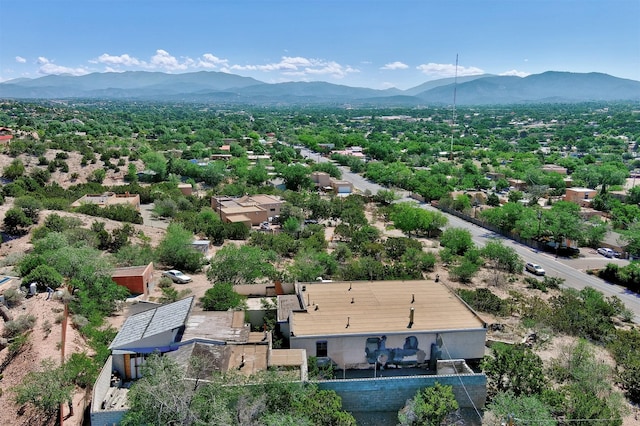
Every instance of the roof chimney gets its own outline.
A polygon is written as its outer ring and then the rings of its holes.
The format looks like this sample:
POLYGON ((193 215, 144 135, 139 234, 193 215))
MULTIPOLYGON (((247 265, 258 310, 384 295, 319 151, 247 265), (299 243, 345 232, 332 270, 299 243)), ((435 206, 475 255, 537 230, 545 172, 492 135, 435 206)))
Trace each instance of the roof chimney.
POLYGON ((407 327, 408 328, 412 328, 412 326, 414 322, 414 309, 412 306, 410 309, 409 323, 407 327))
POLYGON ((412 298, 411 303, 413 304, 415 301, 415 294, 412 294, 412 298))
POLYGON ((349 328, 350 324, 350 317, 347 317, 347 323, 345 328, 349 328))

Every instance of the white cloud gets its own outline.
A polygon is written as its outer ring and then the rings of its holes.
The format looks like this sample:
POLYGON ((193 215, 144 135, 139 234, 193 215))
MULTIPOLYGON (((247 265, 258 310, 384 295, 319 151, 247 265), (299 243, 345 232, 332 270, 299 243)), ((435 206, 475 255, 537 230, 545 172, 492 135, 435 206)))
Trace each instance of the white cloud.
POLYGON ((511 70, 498 74, 501 76, 513 76, 522 77, 526 77, 531 74, 523 71, 519 71, 514 69, 515 70, 511 70))
POLYGON ((393 70, 406 69, 410 67, 407 64, 397 61, 394 62, 385 64, 381 69, 386 70, 393 70))
POLYGON ((225 67, 228 63, 228 59, 222 59, 210 53, 204 53, 197 63, 197 67, 208 68, 215 68, 219 66, 225 67))
MULTIPOLYGON (((419 70, 423 73, 431 76, 443 78, 446 77, 452 77, 456 75, 456 66, 453 64, 443 64, 429 63, 427 64, 422 64, 416 67, 419 70)), ((484 70, 476 67, 467 67, 457 66, 457 76, 466 76, 484 74, 484 70)))
POLYGON ((110 55, 106 53, 104 53, 97 58, 97 62, 109 65, 122 66, 138 66, 143 64, 143 62, 134 57, 127 54, 123 54, 118 56, 114 55, 110 55))
POLYGON ((26 63, 27 61, 24 57, 18 56, 16 56, 15 59, 16 62, 21 63, 26 63))
POLYGON ((45 57, 40 56, 42 57, 38 57, 37 62, 40 66, 37 73, 46 75, 53 74, 68 74, 76 76, 86 75, 90 72, 85 68, 76 68, 68 67, 57 65, 53 63, 45 57))
POLYGON ((183 63, 179 62, 177 58, 171 55, 166 51, 158 48, 155 55, 151 57, 150 67, 155 68, 162 68, 171 71, 180 71, 185 70, 189 68, 189 66, 193 64, 193 60, 187 58, 183 63))
POLYGON ((312 59, 301 57, 288 57, 284 56, 279 62, 259 65, 232 65, 226 68, 232 71, 250 71, 273 72, 279 71, 286 75, 293 76, 327 75, 336 78, 342 78, 351 73, 359 72, 359 70, 350 66, 344 66, 334 61, 327 61, 319 59, 312 59))

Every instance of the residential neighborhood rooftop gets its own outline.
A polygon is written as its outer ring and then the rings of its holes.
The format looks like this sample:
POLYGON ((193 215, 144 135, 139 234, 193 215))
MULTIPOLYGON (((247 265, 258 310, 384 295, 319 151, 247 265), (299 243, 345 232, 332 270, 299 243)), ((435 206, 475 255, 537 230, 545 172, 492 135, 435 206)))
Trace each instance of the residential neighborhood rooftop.
POLYGON ((485 328, 484 321, 443 284, 428 280, 418 281, 347 282, 299 284, 303 306, 302 310, 293 312, 291 318, 291 331, 295 336, 340 335, 375 333, 406 333, 409 328, 417 332, 485 328), (411 310, 413 310, 413 320, 410 325, 411 310))
POLYGON ((191 308, 194 298, 193 296, 167 305, 162 305, 157 308, 142 312, 131 316, 126 320, 121 329, 112 342, 108 349, 116 349, 149 337, 168 331, 175 329, 184 325, 191 308))

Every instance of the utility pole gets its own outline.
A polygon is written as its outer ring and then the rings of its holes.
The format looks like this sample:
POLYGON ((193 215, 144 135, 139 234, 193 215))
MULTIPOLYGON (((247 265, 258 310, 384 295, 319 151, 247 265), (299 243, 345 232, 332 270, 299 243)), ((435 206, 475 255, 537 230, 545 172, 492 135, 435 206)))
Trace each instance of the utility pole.
POLYGON ((458 54, 456 54, 455 74, 454 81, 453 107, 452 122, 451 140, 450 155, 450 161, 453 161, 453 149, 454 135, 456 123, 456 106, 457 84, 458 58, 458 54))

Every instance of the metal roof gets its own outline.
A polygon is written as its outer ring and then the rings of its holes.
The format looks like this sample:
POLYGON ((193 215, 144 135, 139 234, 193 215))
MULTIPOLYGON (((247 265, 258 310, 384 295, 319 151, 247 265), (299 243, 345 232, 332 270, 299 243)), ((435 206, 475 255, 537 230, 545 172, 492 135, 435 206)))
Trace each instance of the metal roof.
POLYGON ((177 328, 185 325, 194 297, 192 296, 185 299, 143 312, 131 316, 126 320, 121 329, 112 342, 108 349, 117 349, 149 337, 173 330, 177 328))

